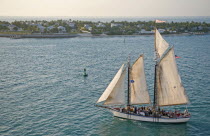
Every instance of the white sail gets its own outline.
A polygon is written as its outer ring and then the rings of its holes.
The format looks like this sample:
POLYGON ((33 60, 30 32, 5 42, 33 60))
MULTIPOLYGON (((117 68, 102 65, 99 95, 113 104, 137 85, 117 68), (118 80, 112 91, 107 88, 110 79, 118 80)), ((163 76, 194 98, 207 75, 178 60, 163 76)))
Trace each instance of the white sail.
POLYGON ((131 70, 131 74, 130 78, 132 82, 131 83, 131 102, 129 103, 134 104, 148 104, 150 103, 150 99, 148 91, 147 86, 145 75, 144 68, 144 60, 143 60, 144 58, 142 54, 136 61, 133 65, 131 70))
POLYGON ((163 38, 160 34, 156 28, 155 33, 156 31, 155 36, 155 49, 158 56, 158 58, 160 58, 169 46, 169 45, 163 38))
POLYGON ((185 90, 181 82, 181 80, 178 71, 175 59, 174 51, 173 46, 165 55, 160 61, 157 67, 156 79, 157 87, 157 105, 161 106, 174 105, 186 104, 188 103, 188 99, 185 93, 185 90))
POLYGON ((123 104, 125 103, 124 99, 125 95, 124 90, 124 83, 126 71, 122 69, 124 69, 124 64, 123 64, 111 82, 104 92, 101 96, 97 102, 98 103, 104 101, 105 101, 104 105, 117 104, 123 104))

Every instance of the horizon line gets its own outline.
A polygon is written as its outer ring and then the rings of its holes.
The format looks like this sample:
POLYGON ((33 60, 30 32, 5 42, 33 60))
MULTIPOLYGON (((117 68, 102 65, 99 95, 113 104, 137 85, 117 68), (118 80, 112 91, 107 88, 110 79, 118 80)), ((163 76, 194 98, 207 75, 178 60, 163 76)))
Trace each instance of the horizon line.
POLYGON ((194 16, 187 15, 181 16, 35 16, 37 15, 33 16, 34 15, 30 16, 15 16, 17 15, 12 16, 8 16, 0 15, 0 17, 120 17, 124 18, 128 17, 132 17, 136 18, 141 17, 210 17, 210 16, 202 16, 204 15, 194 16))

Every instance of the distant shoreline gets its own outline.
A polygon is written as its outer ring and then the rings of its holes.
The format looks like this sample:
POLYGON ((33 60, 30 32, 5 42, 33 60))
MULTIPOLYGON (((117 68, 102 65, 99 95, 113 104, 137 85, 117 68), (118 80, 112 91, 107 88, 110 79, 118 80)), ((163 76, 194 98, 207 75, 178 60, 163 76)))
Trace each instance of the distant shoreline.
POLYGON ((116 22, 113 19, 111 22, 107 22, 103 23, 99 21, 100 22, 84 21, 78 20, 74 20, 68 19, 70 20, 62 20, 50 21, 42 20, 20 21, 9 22, 5 21, 0 21, 0 37, 9 37, 14 39, 25 38, 66 38, 79 37, 112 36, 128 36, 153 35, 155 28, 162 34, 180 35, 194 34, 198 35, 203 34, 210 33, 210 23, 202 22, 181 22, 177 23, 172 21, 173 22, 167 22, 162 20, 150 21, 134 21, 130 22, 126 21, 122 21, 116 22))
MULTIPOLYGON (((138 34, 130 35, 114 35, 98 34, 99 35, 95 34, 88 34, 80 33, 78 34, 0 34, 0 37, 5 37, 13 39, 30 38, 66 38, 83 37, 112 37, 116 36, 120 37, 119 36, 123 37, 130 36, 151 36, 154 34, 146 34, 136 35, 138 34)), ((184 33, 180 33, 178 34, 162 34, 165 35, 172 35, 176 36, 177 35, 177 36, 184 35, 208 35, 209 33, 196 34, 184 33)))

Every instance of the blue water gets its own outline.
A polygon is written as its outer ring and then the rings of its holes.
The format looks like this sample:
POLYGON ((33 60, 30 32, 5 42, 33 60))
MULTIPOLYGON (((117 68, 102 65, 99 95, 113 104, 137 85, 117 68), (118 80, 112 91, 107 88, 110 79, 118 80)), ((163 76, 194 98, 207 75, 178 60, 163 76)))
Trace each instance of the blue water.
POLYGON ((112 17, 94 16, 87 17, 85 16, 50 16, 52 17, 46 16, 0 16, 0 21, 7 21, 12 22, 18 20, 18 21, 22 21, 29 20, 27 21, 36 20, 46 20, 48 21, 61 19, 66 20, 70 20, 68 19, 75 20, 90 21, 99 22, 97 21, 106 22, 111 22, 112 20, 117 21, 131 21, 129 22, 138 21, 153 21, 157 19, 162 20, 169 22, 185 22, 187 21, 192 22, 190 21, 199 22, 205 22, 210 23, 210 16, 153 16, 127 17, 128 16, 122 17, 112 17))
POLYGON ((133 62, 143 52, 145 56, 145 69, 150 93, 152 97, 154 68, 153 55, 154 40, 153 36, 141 36, 90 38, 92 37, 55 39, 18 39, 0 38, 0 130, 0 135, 16 135, 20 136, 37 135, 53 135, 57 136, 66 135, 84 135, 91 136, 95 135, 112 136, 118 135, 120 136, 135 135, 154 136, 158 135, 162 136, 175 135, 173 136, 195 135, 210 135, 210 74, 210 35, 196 35, 192 36, 164 36, 167 41, 175 46, 175 53, 181 57, 177 62, 181 77, 190 101, 188 108, 192 115, 191 120, 185 124, 161 124, 142 122, 116 118, 107 110, 95 107, 93 106, 120 67, 122 63, 126 62, 129 53, 133 62), (86 79, 82 75, 85 67, 89 75, 86 79))

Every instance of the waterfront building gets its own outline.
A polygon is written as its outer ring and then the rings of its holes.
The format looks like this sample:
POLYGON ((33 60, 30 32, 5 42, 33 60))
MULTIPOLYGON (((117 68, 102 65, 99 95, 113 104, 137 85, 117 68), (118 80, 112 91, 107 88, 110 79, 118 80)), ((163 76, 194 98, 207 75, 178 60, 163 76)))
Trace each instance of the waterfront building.
POLYGON ((157 30, 161 33, 163 33, 167 30, 163 29, 159 29, 157 30))
POLYGON ((44 31, 46 27, 45 27, 41 25, 37 25, 38 28, 40 32, 44 32, 44 31))
POLYGON ((197 27, 193 27, 189 30, 193 31, 197 31, 197 27))
POLYGON ((10 31, 17 31, 18 29, 19 28, 15 25, 9 25, 8 27, 10 31), (14 29, 17 28, 17 30, 14 29))
POLYGON ((115 23, 111 23, 111 28, 114 27, 119 27, 123 25, 121 24, 115 23))
POLYGON ((153 31, 146 31, 145 29, 141 29, 140 33, 143 34, 153 34, 155 32, 153 31))
POLYGON ((30 23, 31 26, 38 26, 38 24, 34 23, 30 23))
POLYGON ((86 24, 84 24, 84 28, 90 31, 92 31, 92 27, 90 25, 86 24))
POLYGON ((103 28, 106 27, 103 23, 99 23, 99 24, 95 26, 98 27, 99 29, 99 27, 103 28))
POLYGON ((72 28, 75 28, 75 23, 73 22, 71 22, 67 24, 72 28))
POLYGON ((16 31, 20 31, 18 32, 23 31, 23 29, 18 27, 18 30, 16 31))
POLYGON ((176 33, 178 32, 174 30, 174 31, 170 30, 169 32, 172 33, 176 33))
POLYGON ((198 28, 197 29, 201 31, 202 29, 203 31, 203 27, 202 26, 198 26, 198 28))
POLYGON ((47 27, 47 29, 48 31, 54 29, 52 28, 56 28, 54 26, 51 26, 47 27))
POLYGON ((58 27, 59 33, 66 33, 66 28, 62 26, 58 26, 57 29, 58 27))

